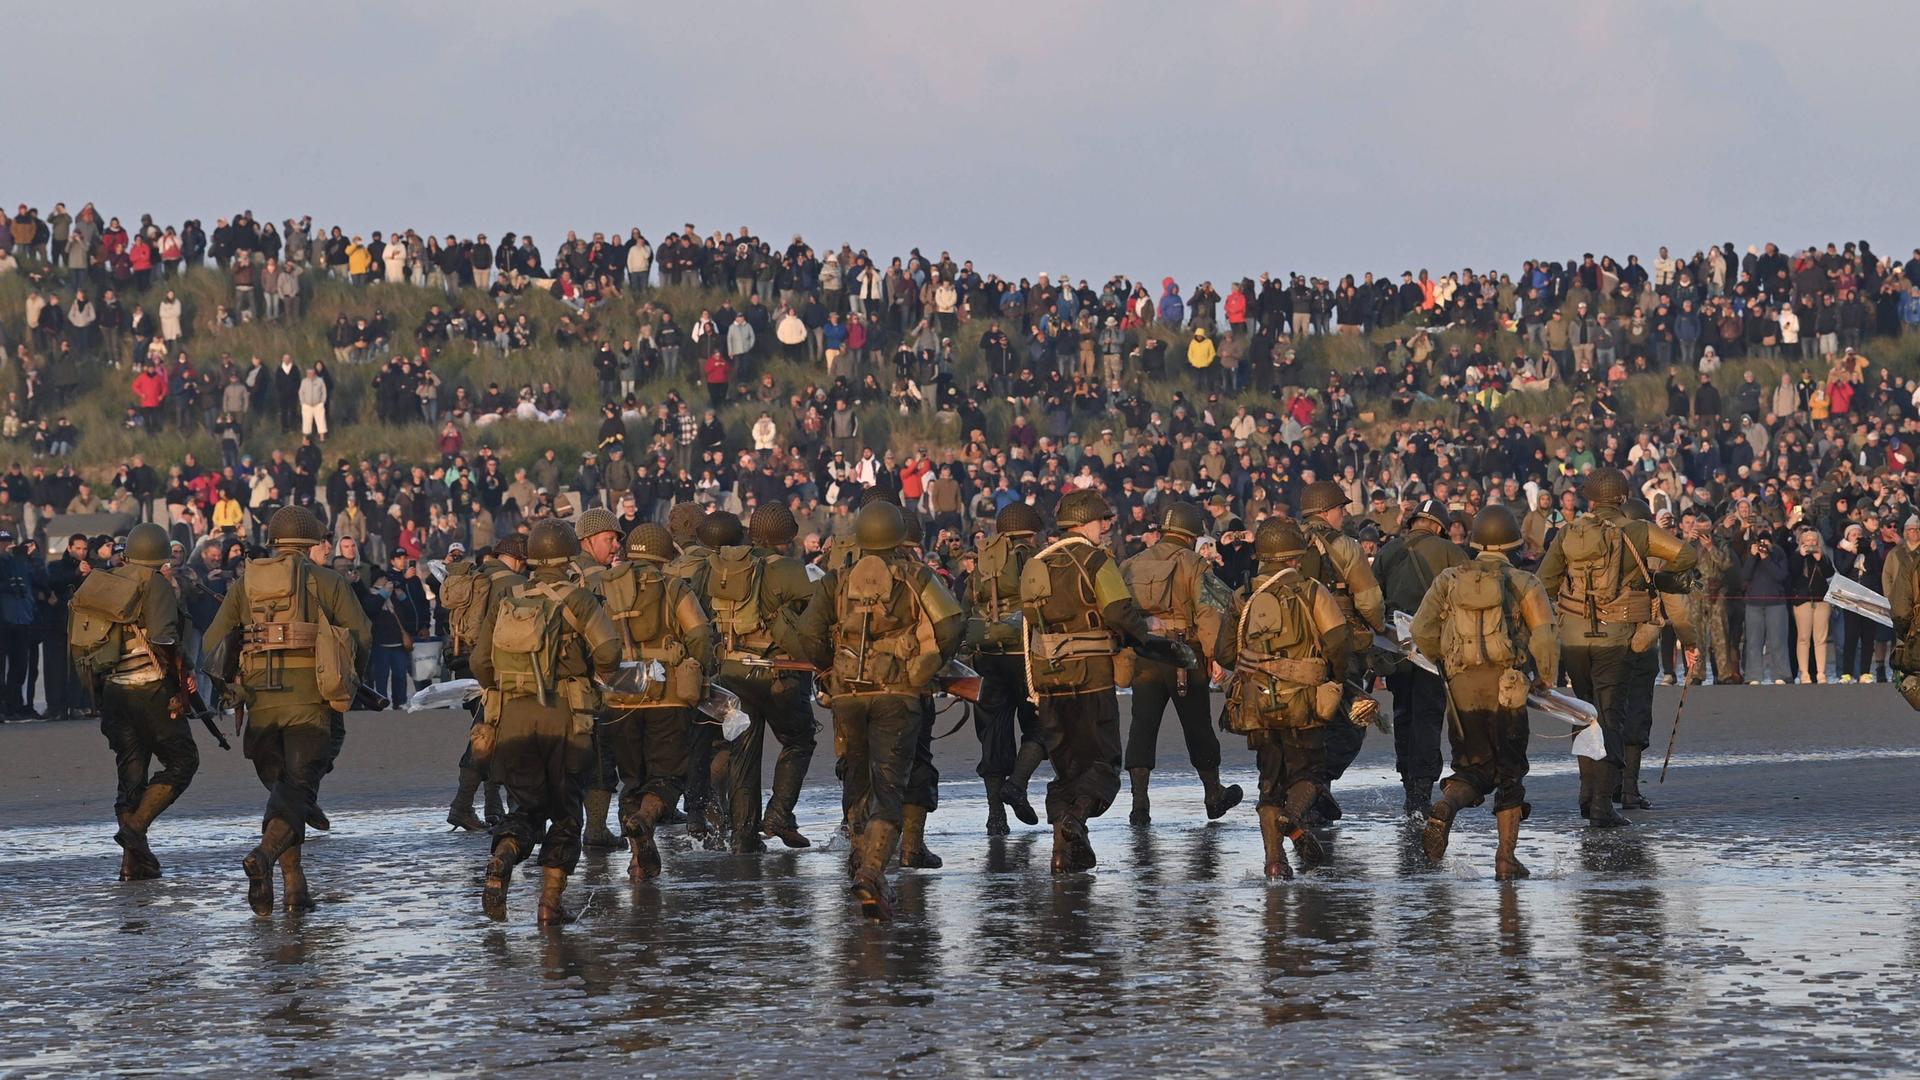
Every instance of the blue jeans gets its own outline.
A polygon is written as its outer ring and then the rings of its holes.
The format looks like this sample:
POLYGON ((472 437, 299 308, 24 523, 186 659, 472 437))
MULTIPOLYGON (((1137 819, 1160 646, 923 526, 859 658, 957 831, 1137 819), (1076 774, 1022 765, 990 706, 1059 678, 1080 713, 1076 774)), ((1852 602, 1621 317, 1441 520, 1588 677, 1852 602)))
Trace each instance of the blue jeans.
POLYGON ((403 705, 408 698, 407 677, 409 653, 402 645, 376 645, 372 650, 371 662, 372 674, 370 685, 372 689, 391 698, 396 706, 403 705))
POLYGON ((1792 644, 1788 606, 1781 603, 1762 604, 1748 603, 1745 607, 1744 678, 1747 683, 1756 683, 1768 678, 1787 679, 1790 675, 1788 657, 1792 644))

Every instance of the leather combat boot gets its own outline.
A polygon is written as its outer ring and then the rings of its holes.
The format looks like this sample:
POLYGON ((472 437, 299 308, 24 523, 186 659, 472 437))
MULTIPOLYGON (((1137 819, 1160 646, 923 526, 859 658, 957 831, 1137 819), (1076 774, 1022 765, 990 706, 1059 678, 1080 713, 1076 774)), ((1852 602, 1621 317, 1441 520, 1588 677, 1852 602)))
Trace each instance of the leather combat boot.
POLYGON ((584 803, 585 813, 585 825, 582 841, 584 847, 596 849, 614 849, 621 846, 619 841, 607 827, 607 817, 612 799, 612 792, 599 790, 590 790, 585 793, 584 803))
POLYGON ((799 831, 789 811, 774 808, 770 808, 764 816, 761 831, 763 836, 779 838, 785 847, 796 849, 811 847, 811 840, 799 831))
POLYGON ((446 820, 455 830, 484 831, 488 824, 474 813, 473 801, 481 782, 481 775, 478 769, 470 767, 460 769, 460 781, 446 820))
POLYGON ((1062 812, 1055 824, 1055 848, 1052 867, 1055 874, 1084 872, 1093 869, 1098 863, 1088 835, 1085 808, 1077 805, 1062 812))
POLYGON ((1008 835, 1010 831, 1004 802, 1001 793, 1007 781, 1002 778, 988 778, 984 781, 988 803, 988 813, 986 825, 986 834, 991 837, 1008 835))
POLYGON ((659 877, 662 867, 661 858, 655 839, 655 829, 666 808, 665 801, 655 794, 649 793, 643 796, 633 820, 624 825, 631 853, 629 877, 637 883, 659 877))
POLYGON ((1271 880, 1290 880, 1294 875, 1287 858, 1284 843, 1288 830, 1284 809, 1277 806, 1261 805, 1258 810, 1265 862, 1264 869, 1266 877, 1271 880))
POLYGON ((1618 813, 1615 809, 1610 795, 1614 778, 1614 769, 1606 762, 1581 758, 1583 776, 1590 771, 1593 775, 1586 805, 1586 815, 1591 827, 1600 828, 1612 828, 1630 825, 1631 821, 1618 813))
POLYGON ((272 870, 280 855, 294 845, 294 828, 281 818, 275 817, 264 824, 261 841, 243 860, 243 868, 249 881, 247 895, 249 905, 256 915, 264 917, 272 914, 274 906, 272 870))
POLYGON ((1239 784, 1222 787, 1217 769, 1198 772, 1203 784, 1206 815, 1209 820, 1217 820, 1241 802, 1245 794, 1239 784))
POLYGON ((514 868, 524 856, 517 840, 512 837, 501 837, 495 843, 486 870, 486 878, 482 896, 483 910, 490 919, 501 920, 506 917, 506 896, 514 868))
POLYGON ((1644 748, 1630 745, 1624 752, 1624 767, 1621 772, 1619 804, 1624 808, 1637 809, 1651 809, 1652 805, 1641 793, 1639 781, 1644 748))
POLYGON ((162 873, 161 865, 148 844, 147 833, 152 823, 178 796, 178 790, 170 785, 149 784, 136 807, 120 817, 120 828, 114 838, 125 850, 124 879, 139 880, 159 878, 162 873))
POLYGON ((1414 781, 1403 781, 1403 816, 1414 817, 1423 817, 1430 816, 1433 790, 1434 785, 1430 782, 1414 781))
POLYGON ((1452 822, 1459 810, 1474 803, 1476 795, 1466 785, 1451 781, 1442 785, 1442 798, 1431 804, 1423 836, 1423 846, 1426 856, 1430 861, 1437 862, 1443 858, 1448 844, 1452 822))
POLYGON ((1036 742, 1023 742, 1017 751, 1014 772, 1001 787, 1001 798, 1017 819, 1029 826, 1038 824, 1039 817, 1029 801, 1028 790, 1031 777, 1045 757, 1044 747, 1036 742))
POLYGON ((290 912, 303 912, 313 910, 315 906, 311 898, 302 864, 302 847, 296 845, 285 850, 278 859, 282 877, 284 908, 290 912))
POLYGON ((306 827, 322 832, 329 832, 331 827, 330 819, 323 810, 316 800, 311 806, 305 818, 306 827))
POLYGON ((1288 836, 1293 842, 1296 852, 1302 860, 1303 867, 1310 868, 1324 863, 1328 858, 1325 848, 1311 830, 1303 824, 1307 811, 1315 805, 1322 792, 1316 784, 1308 782, 1296 784, 1288 790, 1285 818, 1289 827, 1288 836))
POLYGON ((562 898, 568 879, 568 871, 555 867, 545 867, 542 890, 538 904, 537 923, 543 926, 565 925, 574 922, 577 917, 563 907, 562 898))
POLYGON ((1132 807, 1129 817, 1129 824, 1135 827, 1145 827, 1151 824, 1149 789, 1150 769, 1140 768, 1128 769, 1132 798, 1132 807))
POLYGON ((921 869, 937 869, 943 866, 943 860, 925 845, 925 825, 928 813, 925 808, 909 804, 903 807, 903 826, 900 843, 900 866, 921 869))
POLYGON ((1530 877, 1529 870, 1514 857, 1520 823, 1526 815, 1528 809, 1523 805, 1504 808, 1495 812, 1498 840, 1495 859, 1496 881, 1510 881, 1530 877))
POLYGON ((885 868, 900 833, 899 828, 888 822, 869 820, 861 831, 859 845, 860 864, 853 877, 852 890, 866 917, 878 921, 891 921, 893 914, 891 893, 885 876, 885 868))

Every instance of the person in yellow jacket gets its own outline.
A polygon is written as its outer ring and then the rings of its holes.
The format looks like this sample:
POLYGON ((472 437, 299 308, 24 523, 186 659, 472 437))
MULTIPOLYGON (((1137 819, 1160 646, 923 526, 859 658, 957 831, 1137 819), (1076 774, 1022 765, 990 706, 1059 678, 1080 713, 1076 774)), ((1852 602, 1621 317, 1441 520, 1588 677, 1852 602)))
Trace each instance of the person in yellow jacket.
POLYGON ((212 519, 214 529, 218 531, 237 532, 245 519, 245 511, 241 504, 228 493, 223 493, 214 506, 212 519))
POLYGON ((373 254, 364 244, 361 237, 355 236, 347 249, 348 267, 350 278, 355 284, 365 284, 370 280, 373 268, 373 254))
POLYGON ((1217 376, 1216 369, 1217 349, 1204 327, 1196 327, 1193 332, 1193 338, 1187 349, 1187 359, 1190 366, 1198 375, 1203 389, 1216 389, 1217 376))

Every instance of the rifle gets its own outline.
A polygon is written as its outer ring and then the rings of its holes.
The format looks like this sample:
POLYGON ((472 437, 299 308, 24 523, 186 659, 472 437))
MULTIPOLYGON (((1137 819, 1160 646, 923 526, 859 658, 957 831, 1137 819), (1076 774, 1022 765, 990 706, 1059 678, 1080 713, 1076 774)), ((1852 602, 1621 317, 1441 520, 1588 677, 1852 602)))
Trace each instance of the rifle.
MULTIPOLYGON (((935 677, 937 691, 976 704, 981 694, 982 677, 974 670, 956 659, 947 663, 935 677)), ((728 657, 727 660, 757 672, 802 672, 810 674, 824 674, 809 661, 792 659, 751 657, 728 657)))

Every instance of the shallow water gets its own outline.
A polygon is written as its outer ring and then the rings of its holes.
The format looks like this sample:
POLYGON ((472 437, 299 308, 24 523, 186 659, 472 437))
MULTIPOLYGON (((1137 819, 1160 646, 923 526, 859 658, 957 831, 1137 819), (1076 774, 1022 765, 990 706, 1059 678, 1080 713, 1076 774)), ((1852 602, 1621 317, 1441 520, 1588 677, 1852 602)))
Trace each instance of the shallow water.
MULTIPOLYGON (((624 879, 624 855, 586 857, 569 896, 582 921, 552 932, 533 926, 534 888, 517 881, 508 924, 487 922, 477 904, 486 840, 444 831, 441 809, 336 814, 335 832, 308 847, 318 912, 256 920, 246 909, 237 864, 256 826, 244 818, 164 818, 154 837, 168 877, 155 883, 115 884, 117 853, 106 825, 0 830, 0 1071, 431 1075, 561 1063, 578 1072, 701 1075, 794 1070, 985 1075, 1157 1073, 1238 1076, 1294 1065, 1386 1074, 1540 1071, 1598 1075, 1759 1073, 1784 1067, 1867 1074, 1920 1069, 1911 1017, 1920 1001, 1920 849, 1902 784, 1906 755, 1823 755, 1793 764, 1724 763, 1687 774, 1693 787, 1725 786, 1724 806, 1681 814, 1651 813, 1638 828, 1588 834, 1566 807, 1540 799, 1520 849, 1535 877, 1508 887, 1491 881, 1492 822, 1485 809, 1464 811, 1448 861, 1430 870, 1389 813, 1399 798, 1378 773, 1351 777, 1342 794, 1350 816, 1330 833, 1333 864, 1281 886, 1265 883, 1251 805, 1208 825, 1190 776, 1157 780, 1154 828, 1128 829, 1122 804, 1094 828, 1098 871, 1055 881, 1042 828, 988 843, 973 783, 948 783, 930 831, 947 868, 899 875, 898 923, 866 925, 843 889, 843 843, 742 858, 693 850, 668 829, 664 883, 634 890, 624 879), (1873 812, 1765 794, 1787 776, 1819 776, 1873 812)), ((824 842, 837 794, 814 785, 801 808, 807 832, 824 842)))

